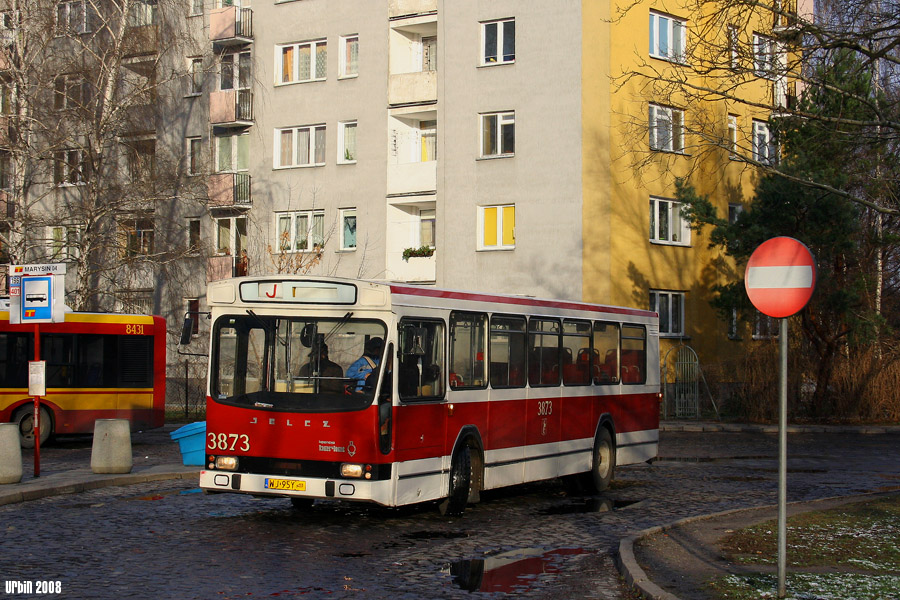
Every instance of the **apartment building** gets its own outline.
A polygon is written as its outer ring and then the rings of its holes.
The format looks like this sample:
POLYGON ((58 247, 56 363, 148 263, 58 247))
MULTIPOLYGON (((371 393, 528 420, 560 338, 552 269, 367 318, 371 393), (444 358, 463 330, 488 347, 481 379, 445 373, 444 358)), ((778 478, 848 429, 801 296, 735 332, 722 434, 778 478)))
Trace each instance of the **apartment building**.
MULTIPOLYGON (((654 97, 653 74, 684 64, 710 15, 694 15, 684 2, 600 3, 587 0, 239 0, 190 0, 165 13, 159 0, 159 25, 167 18, 179 41, 154 36, 167 57, 153 61, 161 110, 133 145, 135 155, 152 154, 154 163, 174 165, 166 194, 152 213, 124 218, 133 254, 153 254, 147 246, 184 249, 172 262, 145 268, 138 289, 147 310, 166 315, 174 333, 184 312, 202 310, 206 282, 233 275, 296 272, 434 284, 445 287, 648 307, 661 312, 661 331, 674 345, 685 339, 710 361, 737 350, 726 324, 709 307, 712 287, 730 275, 728 262, 682 220, 674 195, 674 177, 688 175, 726 211, 739 211, 754 173, 727 150, 698 152, 700 114, 739 144, 767 153, 766 113, 721 103, 706 107, 687 97, 654 97), (163 81, 159 73, 181 73, 163 81)), ((742 45, 741 57, 778 56, 762 39, 773 24, 743 20, 739 31, 722 30, 742 45)), ((742 89, 763 101, 789 88, 764 77, 742 89)), ((199 350, 206 325, 201 319, 196 345, 199 350)), ((29 259, 50 258, 32 250, 29 259)))

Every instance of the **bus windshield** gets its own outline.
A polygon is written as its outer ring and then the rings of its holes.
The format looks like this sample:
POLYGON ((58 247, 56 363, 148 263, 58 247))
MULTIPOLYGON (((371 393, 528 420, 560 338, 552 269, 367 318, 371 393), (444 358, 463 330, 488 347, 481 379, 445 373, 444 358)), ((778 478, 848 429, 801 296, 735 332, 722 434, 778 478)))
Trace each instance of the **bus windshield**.
POLYGON ((229 315, 218 319, 214 327, 210 389, 213 400, 221 403, 277 411, 320 412, 362 410, 371 404, 383 352, 386 327, 382 321, 354 319, 349 311, 341 318, 279 317, 258 315, 249 310, 243 315, 229 315))

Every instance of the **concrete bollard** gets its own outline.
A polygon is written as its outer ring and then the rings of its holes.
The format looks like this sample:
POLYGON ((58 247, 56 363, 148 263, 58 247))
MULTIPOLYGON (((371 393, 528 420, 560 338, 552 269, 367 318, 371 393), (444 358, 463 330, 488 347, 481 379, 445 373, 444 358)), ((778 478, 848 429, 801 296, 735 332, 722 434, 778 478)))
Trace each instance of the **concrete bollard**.
POLYGON ((94 474, 130 473, 133 465, 129 421, 125 419, 97 419, 95 423, 91 461, 91 468, 94 474))
POLYGON ((18 427, 18 423, 0 423, 0 484, 20 483, 23 473, 22 457, 18 427))

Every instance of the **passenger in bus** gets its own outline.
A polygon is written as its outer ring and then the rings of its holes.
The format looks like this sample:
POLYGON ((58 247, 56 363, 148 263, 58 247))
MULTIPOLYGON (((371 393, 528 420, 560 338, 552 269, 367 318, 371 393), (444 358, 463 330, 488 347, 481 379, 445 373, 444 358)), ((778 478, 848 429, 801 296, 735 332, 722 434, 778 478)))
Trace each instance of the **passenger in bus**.
POLYGON ((298 375, 300 378, 316 376, 317 370, 320 384, 319 388, 321 392, 338 393, 343 393, 343 369, 336 363, 329 360, 328 355, 328 346, 322 342, 320 345, 320 354, 318 366, 316 364, 314 350, 310 352, 308 362, 300 367, 298 375))
POLYGON ((373 337, 366 342, 363 355, 349 367, 346 374, 347 378, 356 380, 355 391, 362 391, 366 383, 367 376, 375 370, 379 364, 384 345, 383 339, 379 337, 373 337))

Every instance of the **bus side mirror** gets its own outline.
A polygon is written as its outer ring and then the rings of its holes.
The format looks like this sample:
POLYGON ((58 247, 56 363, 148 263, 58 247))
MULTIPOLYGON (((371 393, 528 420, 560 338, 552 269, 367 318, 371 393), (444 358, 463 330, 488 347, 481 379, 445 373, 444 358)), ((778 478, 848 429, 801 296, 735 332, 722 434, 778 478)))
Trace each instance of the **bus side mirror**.
POLYGON ((180 345, 186 345, 190 344, 192 336, 194 324, 194 318, 186 315, 182 328, 180 341, 180 345))

